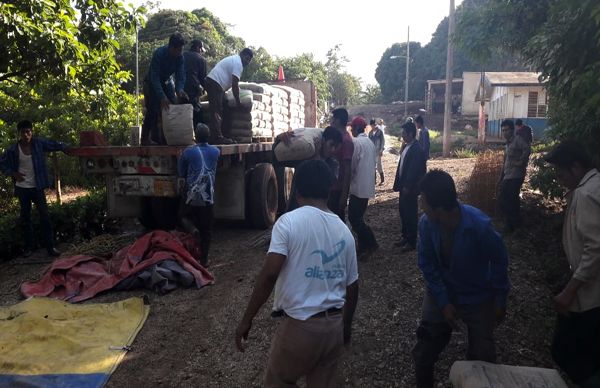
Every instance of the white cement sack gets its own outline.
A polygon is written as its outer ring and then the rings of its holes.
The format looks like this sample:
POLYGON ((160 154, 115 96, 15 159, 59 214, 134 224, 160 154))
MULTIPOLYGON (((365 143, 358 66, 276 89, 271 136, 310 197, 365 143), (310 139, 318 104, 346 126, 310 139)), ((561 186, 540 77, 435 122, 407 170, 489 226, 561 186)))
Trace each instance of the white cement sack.
POLYGON ((262 102, 266 104, 270 104, 271 102, 271 97, 267 96, 268 95, 255 93, 253 95, 253 100, 262 102))
MULTIPOLYGON (((240 102, 242 107, 248 110, 252 109, 253 103, 253 92, 249 90, 245 90, 241 89, 239 97, 240 97, 240 102)), ((227 104, 231 107, 236 107, 237 105, 235 99, 231 90, 226 92, 227 104)))
POLYGON ((295 130, 289 146, 281 142, 275 146, 274 151, 277 160, 282 161, 297 161, 312 158, 319 149, 321 145, 321 138, 323 130, 319 128, 300 128, 295 130))
POLYGON ((195 144, 193 126, 193 108, 191 104, 171 104, 168 110, 162 110, 162 125, 165 138, 168 145, 190 145, 195 144))
POLYGON ((255 93, 260 94, 266 95, 270 97, 272 94, 272 88, 265 84, 250 83, 244 82, 240 82, 239 85, 240 89, 249 90, 255 93))
POLYGON ((450 380, 454 388, 469 388, 473 387, 498 388, 512 388, 517 387, 540 388, 567 388, 567 385, 556 370, 551 369, 503 365, 493 364, 480 361, 457 361, 452 365, 450 373, 450 380))
POLYGON ((232 114, 232 119, 235 121, 251 121, 254 117, 253 113, 252 112, 234 111, 232 114))

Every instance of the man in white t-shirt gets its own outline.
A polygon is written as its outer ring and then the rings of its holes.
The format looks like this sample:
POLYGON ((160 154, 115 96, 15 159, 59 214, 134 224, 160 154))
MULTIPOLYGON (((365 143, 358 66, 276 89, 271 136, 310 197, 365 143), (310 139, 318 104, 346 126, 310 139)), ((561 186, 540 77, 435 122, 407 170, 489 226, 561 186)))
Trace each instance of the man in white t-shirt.
POLYGON ((211 141, 212 144, 231 144, 232 140, 223 136, 222 131, 222 116, 225 93, 231 88, 235 99, 238 106, 240 106, 239 87, 239 83, 243 70, 251 61, 253 57, 252 49, 245 48, 238 54, 226 57, 216 64, 214 68, 210 71, 205 80, 205 86, 209 102, 211 141))
POLYGON ((254 291, 235 335, 236 345, 240 351, 244 351, 241 339, 247 339, 254 318, 275 287, 273 316, 284 316, 272 343, 265 379, 265 387, 293 386, 302 376, 306 376, 307 387, 327 387, 332 385, 338 360, 351 336, 351 324, 358 297, 358 278, 355 245, 352 234, 339 217, 328 210, 327 201, 333 178, 331 171, 321 159, 303 162, 296 171, 297 197, 301 207, 285 214, 278 220, 273 229, 271 242, 266 261, 258 277, 254 291))
POLYGON ((367 123, 362 117, 358 116, 352 120, 351 125, 353 137, 354 151, 352 158, 351 169, 351 179, 349 193, 348 219, 357 237, 359 258, 363 260, 378 247, 377 242, 372 230, 365 222, 364 217, 368 204, 369 199, 375 197, 375 182, 376 178, 375 173, 378 153, 373 143, 366 134, 365 130, 367 123))

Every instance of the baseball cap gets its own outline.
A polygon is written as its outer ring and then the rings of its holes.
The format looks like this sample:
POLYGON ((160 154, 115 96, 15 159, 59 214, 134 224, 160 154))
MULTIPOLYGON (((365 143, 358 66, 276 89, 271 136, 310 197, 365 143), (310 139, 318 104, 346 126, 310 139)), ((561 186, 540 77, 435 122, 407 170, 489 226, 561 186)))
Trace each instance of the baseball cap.
POLYGON ((355 126, 361 127, 363 128, 367 126, 365 119, 359 116, 355 116, 357 117, 354 117, 350 124, 350 125, 354 127, 355 126))

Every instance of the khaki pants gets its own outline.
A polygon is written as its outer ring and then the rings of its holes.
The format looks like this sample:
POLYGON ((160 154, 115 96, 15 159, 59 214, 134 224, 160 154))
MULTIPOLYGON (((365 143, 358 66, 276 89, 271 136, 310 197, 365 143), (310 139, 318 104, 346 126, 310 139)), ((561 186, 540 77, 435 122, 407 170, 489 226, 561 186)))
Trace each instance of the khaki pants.
POLYGON ((335 372, 338 360, 344 352, 343 337, 343 319, 341 313, 324 317, 312 318, 302 321, 287 317, 282 321, 278 328, 272 344, 264 384, 265 388, 296 387, 296 383, 302 376, 306 376, 307 388, 324 387, 332 387, 334 383, 335 372))

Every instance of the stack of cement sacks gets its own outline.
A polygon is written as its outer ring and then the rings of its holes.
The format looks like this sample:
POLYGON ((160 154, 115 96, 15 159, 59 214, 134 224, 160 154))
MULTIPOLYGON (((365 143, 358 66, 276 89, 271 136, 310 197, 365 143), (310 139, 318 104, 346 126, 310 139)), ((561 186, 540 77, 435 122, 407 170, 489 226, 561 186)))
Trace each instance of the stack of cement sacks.
POLYGON ((287 120, 289 130, 291 130, 304 127, 305 123, 305 102, 304 95, 301 91, 287 86, 281 85, 275 85, 274 87, 278 89, 282 90, 286 92, 286 96, 289 113, 287 120))
POLYGON ((304 96, 300 91, 287 87, 274 87, 266 84, 246 83, 242 82, 239 84, 240 90, 241 109, 237 107, 231 90, 226 93, 229 109, 224 116, 224 128, 230 128, 229 132, 225 130, 225 135, 229 135, 239 143, 251 142, 253 138, 260 138, 272 140, 276 136, 281 133, 304 125, 304 96))

